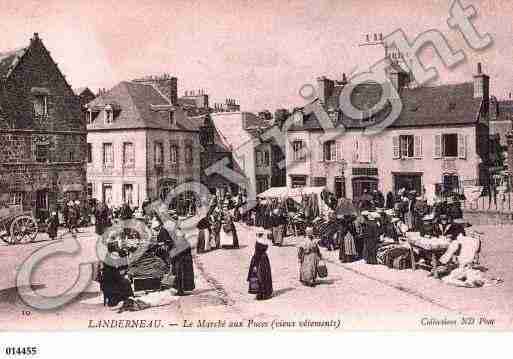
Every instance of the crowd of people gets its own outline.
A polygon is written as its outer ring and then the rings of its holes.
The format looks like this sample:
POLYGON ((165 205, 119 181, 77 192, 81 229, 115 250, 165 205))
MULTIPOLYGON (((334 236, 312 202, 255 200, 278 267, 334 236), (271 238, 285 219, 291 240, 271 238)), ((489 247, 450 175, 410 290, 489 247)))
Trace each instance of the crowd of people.
MULTIPOLYGON (((395 193, 388 193, 386 197, 378 191, 366 192, 348 212, 347 200, 334 201, 329 196, 328 213, 321 213, 313 198, 302 199, 301 203, 292 204, 285 198, 264 200, 257 198, 256 205, 247 211, 242 210, 247 201, 243 193, 232 195, 226 190, 222 195, 218 192, 212 196, 204 215, 197 224, 198 234, 196 249, 198 255, 222 248, 239 249, 239 239, 235 223, 239 222, 256 227, 256 240, 247 275, 248 293, 256 295, 257 300, 270 299, 273 294, 273 285, 271 265, 267 252, 270 246, 283 246, 285 237, 291 234, 295 236, 292 241, 296 244, 299 267, 298 279, 303 285, 312 287, 319 283, 320 267, 324 265, 320 247, 326 247, 328 251, 338 250, 338 258, 343 264, 363 259, 368 265, 385 264, 380 256, 380 248, 384 241, 398 242, 405 238, 407 231, 415 231, 426 237, 444 237, 454 240, 461 234, 465 235, 465 224, 462 220, 462 213, 457 200, 450 198, 429 203, 423 194, 402 189, 395 193), (304 231, 289 231, 297 222, 298 216, 304 224, 304 231), (315 226, 318 222, 326 223, 323 227, 315 226)), ((140 220, 152 230, 152 249, 146 261, 159 261, 150 268, 164 268, 159 276, 164 277, 167 271, 173 278, 171 285, 179 296, 194 290, 194 272, 191 247, 180 227, 179 215, 173 210, 169 210, 170 220, 163 219, 145 202, 141 208, 132 209, 125 204, 115 214, 105 205, 99 202, 94 211, 96 231, 100 236, 115 218, 140 220)), ((126 279, 125 273, 130 273, 130 268, 106 268, 107 277, 102 282, 102 289, 110 299, 109 306, 125 302, 134 295, 126 279)), ((127 257, 132 249, 111 243, 108 247, 109 253, 119 257, 127 257)))

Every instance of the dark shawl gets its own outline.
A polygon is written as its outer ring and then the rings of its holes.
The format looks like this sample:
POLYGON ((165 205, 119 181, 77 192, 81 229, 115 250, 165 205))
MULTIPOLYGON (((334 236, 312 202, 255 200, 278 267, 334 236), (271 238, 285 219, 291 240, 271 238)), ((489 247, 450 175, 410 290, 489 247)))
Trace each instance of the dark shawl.
POLYGON ((248 283, 250 278, 255 268, 259 284, 259 290, 257 294, 257 299, 267 299, 271 297, 273 293, 272 276, 270 263, 266 251, 268 247, 267 245, 257 242, 255 245, 255 252, 252 257, 248 273, 247 279, 248 283))

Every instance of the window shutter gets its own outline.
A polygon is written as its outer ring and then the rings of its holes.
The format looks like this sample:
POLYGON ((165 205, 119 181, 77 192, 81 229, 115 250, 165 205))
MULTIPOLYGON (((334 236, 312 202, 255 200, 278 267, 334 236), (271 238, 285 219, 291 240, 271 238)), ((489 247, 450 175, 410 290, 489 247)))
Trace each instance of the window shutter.
POLYGON ((333 161, 337 161, 337 142, 332 142, 330 146, 330 160, 333 161))
POLYGON ((336 141, 336 161, 340 161, 339 162, 343 160, 342 145, 343 144, 339 141, 336 141))
POLYGON ((433 158, 440 158, 441 156, 441 149, 442 145, 441 140, 442 136, 440 134, 436 134, 435 136, 434 134, 434 147, 433 158))
POLYGON ((458 157, 461 159, 466 159, 466 136, 464 135, 458 134, 458 157))
POLYGON ((400 145, 399 136, 393 136, 392 141, 393 139, 393 158, 395 159, 400 158, 400 145))
POLYGON ((419 158, 423 157, 422 156, 422 137, 420 136, 414 136, 414 157, 419 158))
POLYGON ((359 158, 358 148, 358 139, 355 137, 353 140, 353 162, 358 162, 359 158))
POLYGON ((322 162, 324 159, 324 143, 320 141, 318 141, 317 151, 317 161, 322 162))

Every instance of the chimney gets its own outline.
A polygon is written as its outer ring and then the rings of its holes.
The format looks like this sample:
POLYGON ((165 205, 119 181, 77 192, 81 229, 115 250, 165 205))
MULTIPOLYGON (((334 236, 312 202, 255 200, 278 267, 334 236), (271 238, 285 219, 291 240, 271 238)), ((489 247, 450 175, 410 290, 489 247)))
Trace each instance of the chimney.
POLYGON ((407 86, 410 81, 409 74, 405 71, 399 66, 399 65, 395 64, 390 68, 389 74, 389 78, 391 82, 395 89, 399 91, 401 89, 407 86))
POLYGON ((323 104, 326 104, 328 99, 329 99, 333 92, 334 88, 334 81, 327 78, 323 76, 317 78, 318 86, 318 97, 323 104))
POLYGON ((170 100, 171 104, 175 105, 178 103, 177 98, 178 98, 177 85, 177 78, 173 77, 168 74, 166 74, 159 76, 150 76, 139 79, 133 79, 132 82, 150 85, 154 86, 155 88, 170 100))
POLYGON ((482 72, 482 64, 479 62, 477 65, 477 74, 473 76, 474 81, 474 98, 481 98, 487 102, 489 98, 489 76, 482 72))

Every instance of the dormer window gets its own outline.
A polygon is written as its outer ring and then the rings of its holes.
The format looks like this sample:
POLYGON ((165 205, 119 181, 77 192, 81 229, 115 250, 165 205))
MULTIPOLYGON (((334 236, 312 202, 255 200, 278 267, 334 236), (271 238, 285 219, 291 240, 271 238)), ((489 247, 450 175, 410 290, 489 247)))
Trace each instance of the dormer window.
POLYGON ((36 116, 44 117, 48 115, 48 96, 46 95, 36 95, 34 101, 34 112, 36 116))
POLYGON ((88 125, 93 125, 99 113, 99 111, 97 111, 89 109, 86 113, 86 120, 88 125))
POLYGON ((105 108, 105 124, 111 124, 113 121, 113 111, 112 106, 108 105, 105 108))

